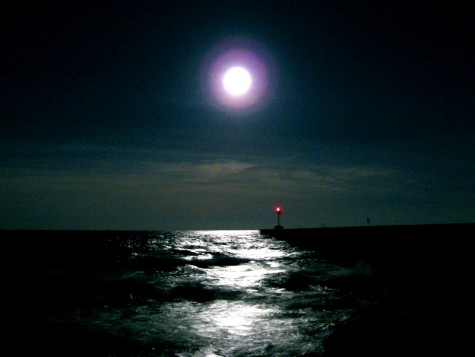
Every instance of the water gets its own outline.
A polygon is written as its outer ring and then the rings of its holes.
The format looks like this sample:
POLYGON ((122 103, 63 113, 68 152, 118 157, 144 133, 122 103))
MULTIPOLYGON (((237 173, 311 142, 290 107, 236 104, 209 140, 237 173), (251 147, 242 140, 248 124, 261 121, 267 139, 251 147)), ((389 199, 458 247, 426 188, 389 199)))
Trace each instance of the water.
POLYGON ((2 327, 8 331, 3 337, 18 354, 35 351, 61 355, 133 356, 287 356, 320 355, 325 352, 325 342, 342 323, 380 303, 386 292, 384 286, 375 279, 370 268, 362 262, 353 266, 341 266, 319 257, 318 252, 294 247, 285 242, 262 236, 256 231, 114 232, 30 232, 3 240, 1 252, 3 292, 0 300, 2 327))

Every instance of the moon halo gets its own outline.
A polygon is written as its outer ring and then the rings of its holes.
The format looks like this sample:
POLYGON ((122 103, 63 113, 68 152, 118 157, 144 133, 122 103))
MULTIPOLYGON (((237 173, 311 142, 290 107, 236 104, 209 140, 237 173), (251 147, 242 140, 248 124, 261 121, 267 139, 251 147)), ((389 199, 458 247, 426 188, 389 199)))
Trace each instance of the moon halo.
POLYGON ((230 114, 245 115, 256 112, 265 107, 273 96, 277 82, 277 72, 275 63, 271 55, 263 45, 253 40, 244 38, 230 38, 219 43, 211 49, 203 61, 201 71, 202 84, 207 101, 215 108, 230 114))

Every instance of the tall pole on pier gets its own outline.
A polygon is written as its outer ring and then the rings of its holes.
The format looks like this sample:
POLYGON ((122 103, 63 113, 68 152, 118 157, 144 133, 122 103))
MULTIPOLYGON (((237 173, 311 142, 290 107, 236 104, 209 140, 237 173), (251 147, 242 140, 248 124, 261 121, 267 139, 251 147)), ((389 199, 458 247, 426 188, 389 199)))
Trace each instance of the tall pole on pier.
POLYGON ((277 216, 277 225, 274 227, 277 229, 283 228, 280 224, 280 217, 282 210, 281 206, 276 206, 275 208, 275 212, 277 216))

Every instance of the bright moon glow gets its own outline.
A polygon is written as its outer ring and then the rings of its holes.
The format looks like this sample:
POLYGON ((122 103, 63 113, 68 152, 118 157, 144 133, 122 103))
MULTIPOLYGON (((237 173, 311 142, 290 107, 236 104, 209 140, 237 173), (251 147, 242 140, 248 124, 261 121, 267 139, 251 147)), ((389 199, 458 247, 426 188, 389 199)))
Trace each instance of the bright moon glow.
POLYGON ((243 38, 231 38, 224 40, 216 45, 205 58, 200 72, 204 91, 211 105, 215 108, 232 114, 245 115, 258 111, 268 104, 273 95, 276 84, 277 74, 275 64, 269 52, 260 44, 252 40, 243 38))
POLYGON ((222 81, 224 88, 228 93, 234 96, 239 96, 243 95, 250 89, 252 80, 251 76, 247 70, 241 67, 233 67, 227 71, 224 75, 222 81))

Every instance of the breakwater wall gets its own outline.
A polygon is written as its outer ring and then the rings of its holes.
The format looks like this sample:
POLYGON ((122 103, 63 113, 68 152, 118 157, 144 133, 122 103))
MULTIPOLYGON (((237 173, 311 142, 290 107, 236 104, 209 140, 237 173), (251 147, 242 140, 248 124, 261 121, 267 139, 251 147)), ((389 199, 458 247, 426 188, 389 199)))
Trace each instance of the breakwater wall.
POLYGON ((261 229, 260 233, 265 237, 285 240, 290 244, 312 250, 324 260, 347 266, 358 275, 359 267, 364 267, 359 279, 349 279, 346 286, 354 291, 376 292, 378 304, 369 306, 337 326, 336 330, 325 342, 325 352, 322 357, 348 356, 352 355, 377 356, 414 354, 419 355, 437 354, 458 355, 468 347, 470 338, 466 329, 467 313, 473 309, 473 255, 472 242, 475 238, 475 223, 461 224, 408 225, 386 226, 370 226, 323 228, 277 229, 261 229))
POLYGON ((475 236, 475 223, 458 223, 456 224, 395 225, 315 228, 261 229, 260 233, 264 236, 272 237, 284 240, 293 245, 303 248, 315 250, 323 259, 327 259, 336 263, 350 266, 362 261, 370 265, 376 273, 390 277, 406 277, 410 275, 427 273, 427 271, 437 269, 443 272, 452 271, 454 267, 470 261, 472 241, 475 236))

